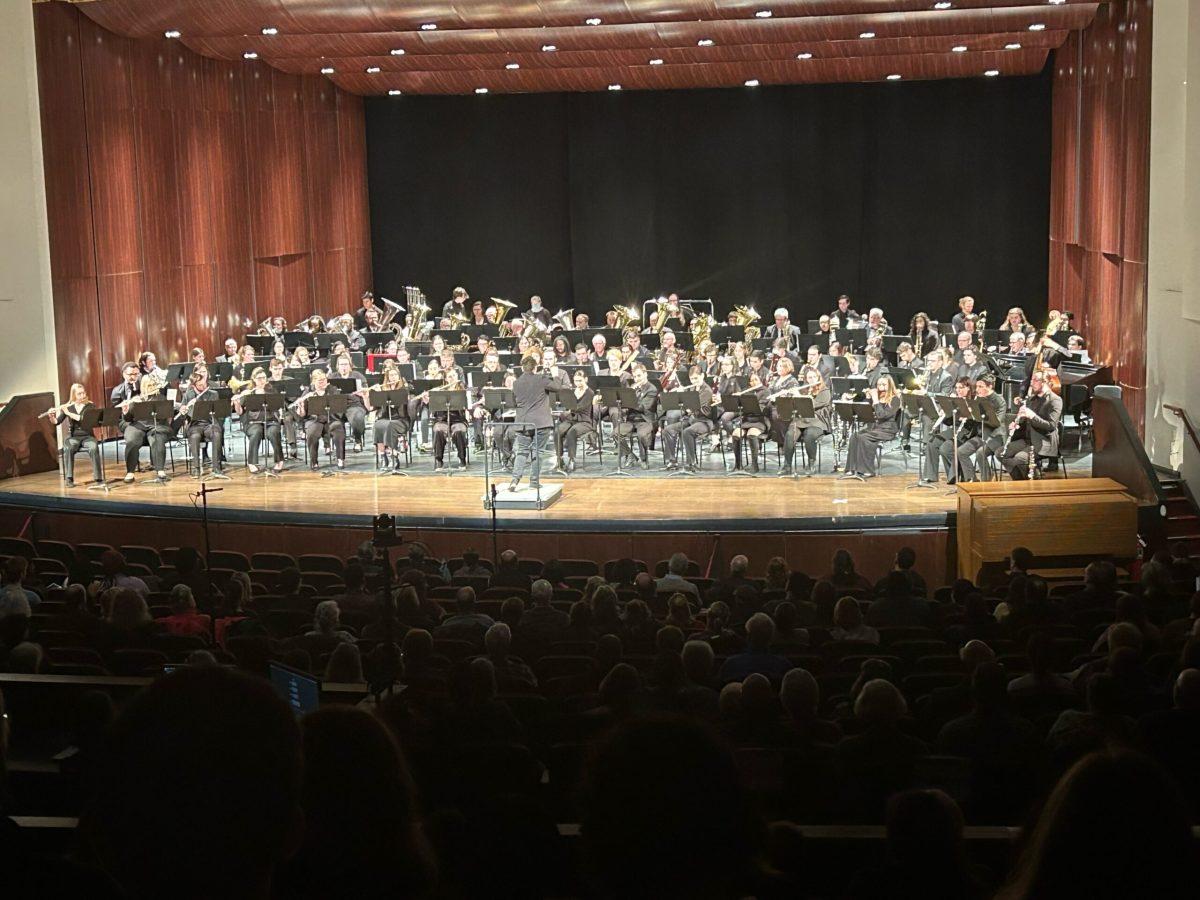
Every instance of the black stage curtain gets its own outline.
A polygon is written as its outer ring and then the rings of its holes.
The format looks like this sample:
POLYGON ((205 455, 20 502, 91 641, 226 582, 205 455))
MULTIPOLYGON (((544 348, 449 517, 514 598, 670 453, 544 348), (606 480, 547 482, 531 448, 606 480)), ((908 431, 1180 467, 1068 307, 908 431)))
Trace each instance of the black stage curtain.
POLYGON ((797 322, 833 308, 835 295, 849 292, 857 309, 881 305, 898 332, 918 308, 947 320, 959 295, 972 293, 997 327, 1009 305, 1020 305, 1038 322, 1046 312, 1050 150, 1050 79, 1045 72, 1038 77, 686 91, 380 98, 367 100, 369 187, 375 288, 394 297, 406 283, 419 285, 438 306, 459 283, 476 298, 500 296, 525 304, 530 294, 540 293, 549 308, 574 307, 597 318, 609 307, 676 291, 683 297, 713 298, 720 316, 735 304, 754 304, 768 324, 772 308, 784 304, 797 322))

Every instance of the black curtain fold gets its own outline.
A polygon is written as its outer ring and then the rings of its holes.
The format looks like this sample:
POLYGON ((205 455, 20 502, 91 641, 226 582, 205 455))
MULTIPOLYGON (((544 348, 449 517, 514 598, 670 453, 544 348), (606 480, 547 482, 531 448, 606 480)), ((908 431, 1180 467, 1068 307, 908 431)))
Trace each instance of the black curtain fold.
POLYGON ((1039 318, 1046 308, 1050 133, 1050 81, 1043 76, 867 85, 818 85, 737 90, 376 98, 367 103, 368 166, 375 286, 386 295, 414 283, 439 302, 459 283, 477 297, 502 296, 522 303, 538 292, 552 309, 572 306, 597 316, 613 304, 637 301, 674 290, 689 297, 712 297, 722 314, 736 303, 754 304, 764 315, 784 304, 798 321, 830 309, 837 293, 850 293, 858 310, 880 304, 897 327, 919 308, 947 318, 958 295, 972 292, 997 324, 1007 306, 1020 305, 1039 318))

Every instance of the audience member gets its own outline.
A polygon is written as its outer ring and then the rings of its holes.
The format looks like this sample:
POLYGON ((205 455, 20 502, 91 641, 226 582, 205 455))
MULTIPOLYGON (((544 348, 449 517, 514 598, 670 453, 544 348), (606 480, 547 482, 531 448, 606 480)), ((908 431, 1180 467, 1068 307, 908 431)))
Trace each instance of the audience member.
POLYGON ((857 573, 854 561, 849 551, 844 549, 838 549, 834 554, 832 560, 831 573, 822 580, 832 585, 836 591, 871 591, 871 585, 867 579, 857 573))
POLYGON ((816 680, 806 669, 794 668, 786 673, 782 681, 779 697, 780 702, 799 743, 805 746, 818 745, 835 745, 844 737, 841 728, 834 722, 821 719, 818 714, 820 699, 820 689, 816 680))
POLYGON ((13 556, 5 561, 2 568, 2 584, 0 584, 0 619, 13 614, 28 617, 41 601, 39 595, 22 584, 27 570, 27 560, 22 556, 13 556))
POLYGON ((871 603, 866 615, 866 622, 874 627, 889 626, 915 626, 929 624, 930 608, 928 602, 914 595, 910 578, 904 571, 894 570, 883 579, 884 590, 882 596, 871 603))
POLYGON ((144 580, 126 573, 126 558, 118 551, 109 549, 100 554, 100 560, 102 575, 97 589, 101 591, 116 587, 134 591, 144 598, 148 596, 150 591, 144 580))
MULTIPOLYGON (((928 591, 925 580, 914 568, 916 561, 916 551, 907 546, 900 549, 894 557, 892 572, 902 572, 907 576, 909 584, 909 593, 915 596, 923 598, 927 597, 928 591)), ((888 576, 885 576, 875 584, 874 590, 876 594, 884 594, 887 587, 888 576)))
POLYGON ((1193 810, 1200 810, 1200 772, 1195 761, 1200 758, 1200 669, 1186 669, 1179 674, 1174 683, 1172 708, 1148 713, 1139 720, 1139 727, 1147 751, 1166 768, 1180 785, 1193 810))
POLYGON ((681 661, 684 669, 685 681, 680 690, 680 705, 683 712, 709 722, 715 721, 717 714, 718 693, 713 686, 715 658, 712 647, 709 643, 699 640, 689 640, 684 644, 681 654, 681 661))
POLYGON ((467 586, 457 588, 455 596, 455 612, 444 619, 434 632, 437 638, 467 641, 477 648, 482 647, 484 633, 495 623, 490 616, 476 611, 476 594, 474 588, 467 586))
POLYGON ((770 647, 775 637, 775 624, 765 613, 757 613, 746 622, 747 646, 745 651, 729 657, 721 668, 718 676, 719 682, 742 681, 751 674, 759 673, 776 682, 780 681, 784 675, 792 666, 786 658, 770 652, 770 647))
POLYGON ((749 561, 745 555, 738 554, 730 559, 728 574, 717 582, 707 594, 709 600, 722 600, 727 603, 733 604, 735 600, 735 593, 739 588, 746 587, 757 593, 757 584, 748 577, 749 561))
POLYGON ((172 614, 157 620, 157 626, 167 633, 182 636, 209 637, 212 627, 211 617, 197 612, 195 599, 189 586, 180 582, 173 588, 170 594, 172 614))
POLYGON ((1054 648, 1052 639, 1047 633, 1039 631, 1033 633, 1028 639, 1026 650, 1030 665, 1030 671, 1009 681, 1007 689, 1010 697, 1024 708, 1044 709, 1069 704, 1076 699, 1077 695, 1069 679, 1053 671, 1054 648))
POLYGON ((667 573, 656 581, 655 588, 657 593, 682 593, 698 601, 699 597, 698 588, 691 582, 686 579, 689 561, 685 553, 675 553, 669 559, 667 573))
POLYGON ((472 548, 462 552, 462 564, 452 572, 453 577, 490 577, 492 573, 490 568, 481 562, 479 553, 472 548))
POLYGON ((856 599, 847 595, 838 600, 832 614, 833 626, 830 630, 830 637, 837 641, 856 641, 878 645, 880 639, 878 630, 864 623, 861 609, 856 599))
POLYGON ((887 796, 912 785, 915 761, 930 752, 925 742, 902 731, 899 723, 907 714, 907 704, 899 690, 887 680, 873 679, 865 684, 854 702, 854 715, 859 733, 845 737, 837 746, 836 754, 847 777, 845 811, 847 817, 873 819, 881 813, 887 796))
POLYGON ((341 642, 333 650, 329 657, 324 674, 325 682, 361 684, 365 682, 363 671, 361 653, 357 644, 346 642, 341 642))
POLYGON ((365 589, 365 573, 360 563, 355 560, 350 560, 346 565, 343 574, 344 591, 331 599, 336 600, 341 610, 346 611, 374 613, 379 605, 374 593, 365 589))
MULTIPOLYGON (((175 573, 162 580, 161 589, 168 592, 178 584, 185 584, 190 588, 199 608, 210 611, 214 602, 222 594, 204 570, 204 562, 194 547, 184 546, 177 550, 174 559, 175 573)), ((297 587, 299 582, 297 570, 297 587)))
POLYGON ((776 556, 769 559, 765 569, 764 590, 774 592, 786 592, 791 574, 786 561, 781 557, 776 556))
POLYGON ((538 686, 538 681, 531 669, 521 660, 511 655, 512 637, 511 630, 507 624, 501 622, 492 625, 485 634, 484 643, 486 655, 493 665, 498 690, 505 693, 515 693, 536 690, 538 686))
POLYGON ((500 554, 498 566, 490 581, 490 588, 510 588, 528 592, 531 586, 532 580, 531 576, 520 570, 518 554, 509 548, 500 554))
POLYGON ((335 600, 326 600, 318 603, 314 612, 314 629, 306 633, 305 637, 312 638, 322 638, 338 642, 353 643, 357 640, 353 634, 340 628, 340 608, 335 600))

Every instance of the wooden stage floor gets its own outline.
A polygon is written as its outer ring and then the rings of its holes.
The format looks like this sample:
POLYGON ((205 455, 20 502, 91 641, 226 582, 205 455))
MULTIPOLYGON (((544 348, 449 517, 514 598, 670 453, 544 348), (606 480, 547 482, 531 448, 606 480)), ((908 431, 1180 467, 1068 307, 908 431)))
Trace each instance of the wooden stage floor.
MULTIPOLYGON (((957 501, 951 488, 906 489, 914 480, 914 475, 884 475, 863 483, 827 475, 795 480, 765 475, 753 478, 590 478, 544 479, 563 484, 562 499, 546 510, 498 510, 498 526, 526 530, 605 531, 760 531, 946 527, 952 523, 957 501)), ((490 527, 490 513, 483 508, 484 478, 472 472, 443 476, 390 477, 352 471, 335 478, 293 469, 277 479, 250 476, 245 469, 234 468, 229 481, 211 481, 210 487, 223 489, 208 496, 211 520, 248 523, 365 526, 376 513, 393 514, 403 525, 448 528, 490 527)), ((57 471, 0 481, 0 505, 13 508, 194 519, 198 517, 196 479, 178 476, 165 485, 151 483, 149 473, 140 473, 135 484, 114 483, 110 493, 66 486, 57 471)))

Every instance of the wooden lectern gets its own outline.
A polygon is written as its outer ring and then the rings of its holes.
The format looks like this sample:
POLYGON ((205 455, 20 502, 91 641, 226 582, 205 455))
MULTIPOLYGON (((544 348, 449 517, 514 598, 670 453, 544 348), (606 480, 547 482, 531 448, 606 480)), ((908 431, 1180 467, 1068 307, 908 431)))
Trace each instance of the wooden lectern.
POLYGON ((1025 546, 1038 557, 1100 557, 1131 558, 1136 555, 1138 504, 1122 485, 1107 477, 966 483, 958 485, 957 536, 957 576, 975 581, 985 563, 1005 561, 1013 547, 1025 546))

